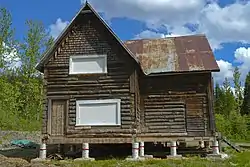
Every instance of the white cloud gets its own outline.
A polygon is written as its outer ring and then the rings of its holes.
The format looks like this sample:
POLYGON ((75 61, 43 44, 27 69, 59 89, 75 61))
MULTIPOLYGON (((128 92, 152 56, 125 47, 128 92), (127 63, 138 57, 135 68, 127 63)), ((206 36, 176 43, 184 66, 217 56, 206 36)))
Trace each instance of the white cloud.
POLYGON ((88 0, 94 7, 99 12, 104 12, 106 18, 111 18, 126 17, 145 22, 151 24, 160 26, 165 25, 172 25, 170 26, 178 25, 182 25, 187 22, 193 22, 197 21, 200 12, 204 6, 206 2, 205 0, 191 0, 187 1, 179 0, 153 0, 155 1, 147 0, 107 0, 103 1, 95 0, 88 0))
POLYGON ((247 74, 250 70, 250 48, 241 47, 239 48, 235 51, 235 62, 239 63, 241 64, 239 68, 242 75, 242 79, 246 79, 245 78, 247 74))
POLYGON ((234 70, 232 63, 231 63, 227 61, 222 60, 218 60, 217 63, 220 68, 220 72, 216 72, 213 74, 215 81, 221 83, 223 82, 225 78, 232 79, 233 77, 233 68, 234 70))
POLYGON ((63 19, 59 18, 57 19, 55 24, 51 24, 49 27, 50 31, 50 35, 54 38, 57 38, 59 35, 69 23, 68 21, 63 21, 61 20, 63 19))
POLYGON ((139 34, 135 36, 136 39, 145 38, 159 38, 172 37, 181 36, 189 34, 193 34, 193 32, 191 32, 188 28, 184 27, 180 27, 178 28, 169 28, 169 33, 163 34, 165 33, 160 33, 156 31, 151 30, 147 30, 143 31, 139 34))
POLYGON ((165 34, 152 31, 148 30, 144 30, 146 31, 143 31, 139 34, 135 36, 135 39, 139 39, 143 38, 147 39, 152 38, 162 38, 166 35, 165 34))
POLYGON ((245 3, 241 3, 237 2, 238 3, 231 4, 223 8, 219 6, 219 5, 215 3, 207 5, 201 12, 201 14, 199 20, 199 31, 204 32, 208 36, 211 41, 211 43, 215 43, 216 48, 221 48, 220 43, 235 42, 250 43, 250 30, 249 32, 250 23, 249 14, 250 16, 250 2, 245 3))
POLYGON ((197 24, 198 28, 195 33, 205 33, 208 37, 210 43, 213 49, 218 49, 222 48, 221 44, 229 42, 237 42, 250 43, 250 33, 249 29, 250 25, 250 2, 235 1, 235 3, 222 7, 217 4, 217 0, 191 0, 187 1, 179 0, 153 0, 155 1, 147 0, 107 0, 103 1, 97 0, 88 0, 98 12, 102 12, 107 19, 116 18, 122 18, 124 17, 141 21, 147 24, 148 28, 150 29, 154 28, 155 30, 165 28, 169 34, 174 29, 181 29, 188 23, 197 24))
MULTIPOLYGON (((236 50, 234 53, 234 62, 239 63, 238 67, 241 74, 241 78, 240 78, 242 82, 243 83, 247 74, 250 70, 250 48, 241 47, 237 49, 236 50)), ((230 62, 222 60, 218 60, 217 62, 220 68, 220 72, 212 74, 217 82, 222 83, 226 76, 231 82, 233 78, 233 73, 234 69, 233 65, 230 62)))

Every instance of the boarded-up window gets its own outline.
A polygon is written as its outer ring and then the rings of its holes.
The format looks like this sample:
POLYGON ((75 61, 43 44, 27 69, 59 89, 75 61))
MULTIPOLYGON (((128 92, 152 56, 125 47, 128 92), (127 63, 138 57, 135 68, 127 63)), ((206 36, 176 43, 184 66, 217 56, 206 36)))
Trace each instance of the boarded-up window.
POLYGON ((107 126, 114 125, 119 125, 121 124, 120 105, 120 99, 111 99, 107 100, 80 100, 76 102, 76 124, 77 126, 86 125, 91 125, 95 126, 102 125, 109 125, 107 126))
POLYGON ((107 56, 105 55, 80 55, 78 56, 71 56, 70 58, 69 69, 69 73, 72 74, 94 74, 103 73, 107 73, 107 56))

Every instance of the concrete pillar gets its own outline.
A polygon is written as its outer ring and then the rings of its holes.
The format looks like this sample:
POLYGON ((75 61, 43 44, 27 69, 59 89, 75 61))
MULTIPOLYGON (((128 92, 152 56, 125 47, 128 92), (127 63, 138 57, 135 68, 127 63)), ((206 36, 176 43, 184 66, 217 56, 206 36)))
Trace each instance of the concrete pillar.
POLYGON ((132 158, 135 159, 139 158, 139 143, 138 142, 134 142, 132 145, 132 158))
POLYGON ((144 155, 144 142, 140 142, 140 157, 144 157, 145 153, 144 155))
POLYGON ((92 161, 96 159, 94 158, 90 158, 89 155, 89 143, 83 143, 82 146, 82 158, 78 158, 73 161, 92 161))
POLYGON ((176 156, 177 154, 177 148, 176 141, 171 141, 170 146, 170 150, 171 156, 176 156))
POLYGON ((88 159, 89 157, 89 143, 83 143, 82 146, 82 158, 88 159))
POLYGON ((228 155, 224 153, 220 153, 219 148, 219 144, 218 140, 215 139, 213 142, 212 147, 213 153, 212 154, 208 154, 207 157, 208 158, 214 158, 212 159, 216 158, 219 158, 224 159, 230 157, 228 155))
POLYGON ((219 145, 217 140, 214 140, 212 148, 213 150, 213 154, 219 154, 219 145))
POLYGON ((176 141, 171 141, 170 144, 170 155, 166 156, 169 158, 180 158, 183 156, 181 155, 177 155, 177 145, 176 141))
POLYGON ((46 143, 43 141, 40 146, 40 150, 39 157, 41 159, 46 159, 47 150, 46 149, 46 143))

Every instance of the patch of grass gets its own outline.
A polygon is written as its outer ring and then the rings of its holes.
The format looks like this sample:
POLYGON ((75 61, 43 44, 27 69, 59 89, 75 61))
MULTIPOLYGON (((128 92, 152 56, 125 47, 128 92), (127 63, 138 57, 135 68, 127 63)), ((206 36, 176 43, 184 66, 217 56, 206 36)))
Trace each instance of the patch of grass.
POLYGON ((133 162, 121 160, 114 160, 116 159, 108 160, 104 160, 88 162, 89 161, 83 162, 75 162, 71 161, 61 162, 56 161, 52 162, 54 164, 58 166, 67 167, 71 166, 72 167, 108 167, 106 166, 113 167, 139 167, 137 166, 146 167, 230 167, 228 166, 250 167, 250 152, 242 152, 244 153, 239 153, 229 154, 233 156, 232 157, 226 160, 209 160, 196 157, 184 159, 168 160, 148 160, 137 162, 133 162))

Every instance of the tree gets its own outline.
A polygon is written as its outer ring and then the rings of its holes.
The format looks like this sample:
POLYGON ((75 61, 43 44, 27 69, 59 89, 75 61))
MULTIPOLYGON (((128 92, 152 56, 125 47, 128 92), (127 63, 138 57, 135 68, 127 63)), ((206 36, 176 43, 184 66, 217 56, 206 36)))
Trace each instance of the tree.
POLYGON ((240 113, 240 109, 242 104, 242 97, 241 84, 240 79, 241 73, 240 75, 239 68, 237 67, 235 67, 233 77, 234 86, 235 90, 235 109, 237 113, 240 113))
POLYGON ((223 107, 221 108, 223 109, 222 113, 227 117, 229 116, 231 112, 235 110, 235 98, 233 93, 231 89, 230 82, 227 77, 226 79, 225 77, 225 81, 223 83, 222 92, 223 90, 223 95, 221 100, 222 100, 223 107))
POLYGON ((49 48, 53 41, 53 39, 46 31, 42 23, 29 20, 29 21, 26 22, 27 27, 28 25, 28 30, 27 35, 24 39, 24 43, 21 46, 21 50, 22 72, 26 77, 28 79, 37 75, 37 71, 35 68, 36 63, 40 60, 42 54, 49 48))
POLYGON ((12 19, 11 15, 7 9, 5 8, 0 8, 0 69, 2 69, 2 72, 6 72, 4 71, 7 70, 9 64, 11 64, 11 60, 12 61, 16 58, 15 55, 14 53, 13 55, 13 50, 15 49, 16 45, 16 43, 14 39, 13 40, 14 29, 12 29, 12 19))
POLYGON ((27 21, 26 24, 28 27, 28 31, 23 43, 21 44, 20 57, 22 63, 21 68, 19 74, 19 85, 21 88, 21 95, 19 99, 19 106, 21 111, 20 116, 26 120, 39 120, 41 114, 42 108, 43 95, 42 88, 42 81, 40 76, 38 72, 35 68, 35 66, 40 59, 45 50, 49 48, 53 41, 46 31, 42 23, 38 22, 31 21, 27 21))
POLYGON ((215 104, 214 109, 215 107, 215 113, 218 114, 222 114, 223 108, 224 107, 223 104, 224 93, 219 84, 217 83, 216 82, 215 89, 215 104))
POLYGON ((4 129, 11 128, 15 127, 17 122, 18 118, 16 114, 18 110, 17 102, 17 98, 19 95, 19 91, 18 87, 17 87, 10 82, 9 83, 10 79, 9 77, 12 72, 8 67, 12 62, 13 58, 16 55, 12 54, 13 48, 14 50, 15 42, 13 36, 14 31, 11 26, 12 26, 12 19, 10 14, 8 10, 4 8, 0 8, 0 73, 1 71, 0 80, 0 127, 4 129))
POLYGON ((248 73, 245 80, 244 96, 242 105, 241 110, 241 114, 243 115, 247 114, 245 115, 250 115, 250 72, 248 72, 248 73))

